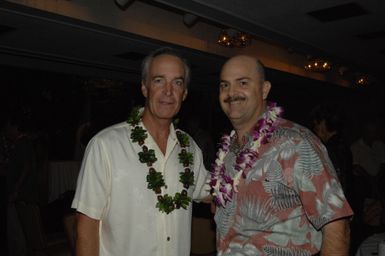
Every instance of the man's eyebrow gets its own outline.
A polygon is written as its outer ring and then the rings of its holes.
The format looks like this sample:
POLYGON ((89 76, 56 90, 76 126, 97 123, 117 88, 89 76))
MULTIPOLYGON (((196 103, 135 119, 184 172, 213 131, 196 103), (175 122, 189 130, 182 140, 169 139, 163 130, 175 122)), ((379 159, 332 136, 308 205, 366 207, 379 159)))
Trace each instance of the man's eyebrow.
POLYGON ((184 81, 186 79, 182 76, 179 77, 174 78, 174 80, 176 80, 180 79, 184 81))
POLYGON ((239 77, 241 78, 237 78, 236 81, 246 80, 244 79, 249 80, 250 80, 250 77, 239 77))
MULTIPOLYGON (((152 79, 161 78, 165 78, 165 75, 155 75, 150 78, 152 79)), ((173 78, 173 80, 179 80, 179 79, 184 81, 186 79, 182 76, 178 77, 173 78)))
POLYGON ((151 79, 162 78, 164 78, 164 76, 162 75, 155 75, 151 77, 151 79))
MULTIPOLYGON (((234 80, 239 81, 244 80, 247 79, 245 80, 250 80, 250 77, 241 77, 234 80)), ((220 83, 228 83, 228 80, 224 80, 222 79, 221 78, 220 83)))

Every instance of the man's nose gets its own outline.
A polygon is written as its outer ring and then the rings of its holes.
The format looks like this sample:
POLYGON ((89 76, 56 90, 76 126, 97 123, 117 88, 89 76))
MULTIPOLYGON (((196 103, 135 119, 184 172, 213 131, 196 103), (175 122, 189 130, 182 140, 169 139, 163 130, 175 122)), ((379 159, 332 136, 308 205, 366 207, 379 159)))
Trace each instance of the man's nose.
POLYGON ((228 87, 228 94, 229 96, 233 96, 235 93, 235 87, 231 84, 229 84, 228 87))
POLYGON ((173 90, 173 87, 172 82, 167 82, 165 88, 164 93, 167 95, 171 95, 173 90))

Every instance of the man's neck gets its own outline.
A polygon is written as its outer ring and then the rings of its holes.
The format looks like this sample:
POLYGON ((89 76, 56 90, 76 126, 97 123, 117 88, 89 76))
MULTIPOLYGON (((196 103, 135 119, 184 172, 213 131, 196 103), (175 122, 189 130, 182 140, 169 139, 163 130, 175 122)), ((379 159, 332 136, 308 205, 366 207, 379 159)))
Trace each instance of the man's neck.
POLYGON ((236 141, 238 145, 244 145, 246 141, 246 137, 250 132, 253 129, 254 125, 253 123, 253 125, 245 127, 234 127, 236 133, 237 139, 236 141))
POLYGON ((163 154, 165 154, 167 146, 167 142, 170 131, 170 125, 172 121, 173 120, 155 118, 145 110, 144 111, 142 121, 144 125, 149 133, 153 138, 161 150, 163 154))

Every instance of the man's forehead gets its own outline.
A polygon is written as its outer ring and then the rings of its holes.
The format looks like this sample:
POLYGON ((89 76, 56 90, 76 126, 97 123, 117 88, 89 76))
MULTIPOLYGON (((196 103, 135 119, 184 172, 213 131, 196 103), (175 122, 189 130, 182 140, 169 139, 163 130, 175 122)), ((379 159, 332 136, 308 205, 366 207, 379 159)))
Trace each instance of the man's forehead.
POLYGON ((250 56, 239 55, 241 56, 236 56, 231 58, 227 61, 225 63, 223 66, 223 68, 230 67, 244 67, 255 68, 256 66, 257 60, 254 58, 250 56))
POLYGON ((227 66, 223 66, 225 67, 221 70, 220 77, 222 79, 232 79, 236 80, 243 79, 250 79, 258 76, 258 73, 255 67, 253 67, 250 65, 229 65, 227 66))
POLYGON ((251 56, 243 55, 239 55, 234 57, 233 57, 228 60, 225 64, 226 65, 236 65, 243 64, 247 66, 252 66, 250 67, 256 66, 256 62, 257 62, 256 58, 255 58, 251 56))

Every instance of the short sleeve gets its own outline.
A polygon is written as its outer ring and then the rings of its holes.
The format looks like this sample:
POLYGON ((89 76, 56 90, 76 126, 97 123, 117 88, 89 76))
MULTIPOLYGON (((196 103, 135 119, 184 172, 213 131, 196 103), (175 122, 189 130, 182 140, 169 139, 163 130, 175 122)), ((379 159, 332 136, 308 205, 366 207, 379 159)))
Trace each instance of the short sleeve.
POLYGON ((193 194, 193 199, 196 201, 202 200, 210 194, 210 187, 208 183, 208 180, 209 176, 207 171, 204 165, 203 160, 202 152, 190 136, 190 140, 192 141, 192 150, 194 151, 193 156, 194 154, 194 170, 195 186, 193 194))
POLYGON ((102 139, 94 137, 87 146, 85 154, 77 182, 77 186, 74 199, 72 203, 72 208, 74 208, 78 211, 94 219, 101 219, 104 211, 107 205, 110 192, 110 181, 109 183, 110 176, 109 172, 110 172, 108 157, 102 139))
POLYGON ((297 146, 297 157, 294 168, 294 181, 296 189, 300 197, 306 216, 312 224, 317 230, 321 229, 324 225, 334 220, 352 215, 352 211, 343 193, 343 191, 327 153, 326 149, 316 138, 306 137, 301 139, 297 146))

